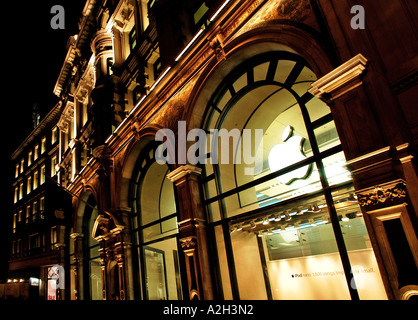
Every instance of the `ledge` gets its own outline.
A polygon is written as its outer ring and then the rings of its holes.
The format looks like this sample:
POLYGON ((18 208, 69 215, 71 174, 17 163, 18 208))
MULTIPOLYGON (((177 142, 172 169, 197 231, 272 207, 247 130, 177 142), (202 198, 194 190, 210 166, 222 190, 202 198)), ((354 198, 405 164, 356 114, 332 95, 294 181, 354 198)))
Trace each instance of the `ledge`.
POLYGON ((333 97, 334 99, 338 97, 360 85, 361 85, 361 81, 356 83, 351 83, 356 79, 363 73, 366 68, 368 60, 361 54, 359 54, 354 57, 324 76, 313 83, 308 91, 316 97, 321 98, 325 94, 331 94, 341 89, 348 84, 352 84, 342 92, 333 97))

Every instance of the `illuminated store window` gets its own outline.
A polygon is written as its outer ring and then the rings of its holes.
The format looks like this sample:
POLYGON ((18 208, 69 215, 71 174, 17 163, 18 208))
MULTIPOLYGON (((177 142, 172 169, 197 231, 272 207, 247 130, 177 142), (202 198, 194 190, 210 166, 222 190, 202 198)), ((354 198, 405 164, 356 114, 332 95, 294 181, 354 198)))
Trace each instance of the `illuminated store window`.
POLYGON ((103 297, 102 292, 103 289, 100 260, 100 256, 99 252, 100 246, 99 242, 92 237, 92 231, 96 220, 98 216, 97 205, 93 195, 92 194, 87 198, 83 220, 83 232, 86 236, 84 237, 83 248, 84 271, 84 299, 89 300, 102 300, 103 297))
POLYGON ((161 165, 155 162, 155 145, 151 144, 143 150, 139 158, 131 188, 131 198, 133 210, 133 236, 135 243, 138 264, 136 273, 138 278, 135 295, 145 300, 171 300, 182 299, 182 291, 180 279, 180 269, 178 257, 178 239, 177 214, 173 184, 166 177, 170 169, 165 165, 161 165))
POLYGON ((387 299, 386 295, 361 212, 353 193, 352 179, 348 171, 340 142, 329 107, 306 91, 317 78, 302 57, 288 52, 273 52, 257 56, 245 62, 224 79, 210 99, 205 119, 205 127, 209 138, 218 143, 208 143, 208 157, 218 156, 218 163, 203 165, 207 208, 216 241, 220 275, 224 297, 246 299, 348 299, 358 296, 362 299, 387 299), (221 129, 225 129, 224 134, 219 134, 221 129))

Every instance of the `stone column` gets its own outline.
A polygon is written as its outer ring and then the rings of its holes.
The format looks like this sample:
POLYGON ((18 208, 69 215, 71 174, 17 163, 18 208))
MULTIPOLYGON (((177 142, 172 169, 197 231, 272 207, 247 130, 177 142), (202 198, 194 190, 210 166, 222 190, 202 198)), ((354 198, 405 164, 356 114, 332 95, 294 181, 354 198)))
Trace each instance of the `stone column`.
POLYGON ((209 254, 209 245, 206 232, 206 221, 203 206, 199 178, 202 170, 192 165, 185 165, 176 169, 167 175, 167 178, 175 184, 178 198, 179 216, 179 223, 180 243, 184 253, 189 292, 188 293, 190 300, 202 299, 209 300, 214 299, 209 254))
MULTIPOLYGON (((82 245, 83 235, 79 233, 73 233, 69 235, 74 240, 74 264, 73 268, 75 280, 74 278, 74 295, 77 300, 83 300, 83 269, 82 262, 83 264, 82 257, 82 245)), ((66 284, 69 285, 71 284, 66 284)))

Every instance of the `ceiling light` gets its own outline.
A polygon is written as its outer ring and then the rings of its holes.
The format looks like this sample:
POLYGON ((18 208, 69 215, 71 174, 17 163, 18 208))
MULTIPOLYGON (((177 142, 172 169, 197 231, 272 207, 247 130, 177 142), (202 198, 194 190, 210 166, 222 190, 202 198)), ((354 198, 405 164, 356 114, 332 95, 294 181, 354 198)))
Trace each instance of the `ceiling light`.
POLYGON ((301 209, 302 208, 297 208, 296 211, 296 215, 303 215, 303 213, 301 209))
POLYGON ((285 221, 290 221, 292 218, 287 211, 285 214, 285 221))
POLYGON ((238 224, 236 228, 237 231, 239 231, 243 230, 243 228, 242 224, 238 224))
POLYGON ((275 215, 274 213, 274 220, 275 222, 279 222, 281 219, 281 215, 276 213, 275 215))
POLYGON ((263 218, 263 220, 262 224, 265 225, 269 224, 269 219, 266 217, 267 218, 263 218))
POLYGON ((346 222, 350 220, 349 219, 346 215, 347 214, 343 214, 342 217, 342 221, 346 222))
POLYGON ((316 226, 316 224, 314 220, 315 219, 309 219, 309 224, 312 226, 316 226))
POLYGON ((256 228, 256 225, 255 220, 252 220, 250 223, 250 228, 252 229, 256 228))

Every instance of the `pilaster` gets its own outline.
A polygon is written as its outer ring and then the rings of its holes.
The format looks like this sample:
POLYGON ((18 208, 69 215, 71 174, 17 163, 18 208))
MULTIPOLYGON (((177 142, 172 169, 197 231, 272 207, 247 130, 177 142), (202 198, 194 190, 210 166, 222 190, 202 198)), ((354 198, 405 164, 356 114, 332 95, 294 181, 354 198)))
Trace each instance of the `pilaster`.
POLYGON ((213 292, 210 263, 209 262, 209 246, 206 231, 206 221, 203 208, 202 198, 199 180, 201 169, 195 166, 189 165, 184 165, 167 174, 167 178, 175 184, 179 202, 179 222, 180 244, 184 253, 187 274, 189 294, 189 300, 210 300, 214 298, 213 292))

